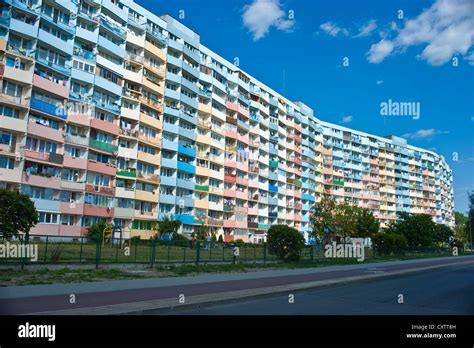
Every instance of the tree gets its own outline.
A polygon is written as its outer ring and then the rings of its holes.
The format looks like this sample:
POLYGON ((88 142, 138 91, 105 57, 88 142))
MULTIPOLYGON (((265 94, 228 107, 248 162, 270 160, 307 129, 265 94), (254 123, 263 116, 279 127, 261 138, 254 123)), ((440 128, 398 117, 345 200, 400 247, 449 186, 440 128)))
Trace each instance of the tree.
POLYGON ((431 216, 426 214, 412 214, 405 212, 398 212, 397 215, 398 218, 396 222, 392 222, 387 228, 387 232, 402 235, 407 239, 408 246, 414 247, 423 246, 432 246, 436 240, 436 225, 433 221, 431 216))
POLYGON ((331 241, 335 234, 335 230, 333 227, 334 221, 334 217, 333 217, 336 204, 335 200, 329 195, 324 194, 319 202, 316 203, 313 208, 312 214, 310 219, 312 226, 311 236, 325 243, 331 241))
POLYGON ((473 232, 474 216, 474 191, 468 193, 469 205, 469 207, 468 220, 465 226, 466 236, 468 240, 468 243, 472 245, 470 247, 472 251, 473 245, 472 246, 473 240, 473 232))
POLYGON ((438 245, 443 246, 445 246, 451 242, 453 237, 454 237, 454 233, 453 230, 446 225, 442 224, 438 224, 436 225, 435 236, 435 241, 438 245))
POLYGON ((272 225, 268 231, 267 237, 267 241, 270 251, 275 254, 281 259, 285 261, 299 261, 301 252, 304 247, 304 238, 297 230, 286 225, 272 225))
POLYGON ((26 240, 28 240, 30 229, 38 223, 38 213, 32 200, 27 195, 16 192, 0 189, 0 235, 9 240, 14 237, 18 236, 19 233, 24 233, 26 240))
POLYGON ((380 255, 389 255, 393 253, 400 253, 407 245, 407 239, 403 235, 395 233, 389 233, 381 232, 376 234, 372 237, 372 241, 375 252, 380 255))
POLYGON ((363 208, 357 208, 357 222, 355 230, 352 235, 352 237, 360 238, 364 238, 368 237, 372 238, 374 236, 379 232, 380 228, 380 223, 374 216, 369 209, 363 208))
POLYGON ((104 231, 107 230, 112 230, 113 226, 112 224, 108 224, 104 219, 100 219, 96 224, 90 226, 88 229, 87 235, 92 239, 96 241, 102 241, 102 240, 104 236, 104 231))
POLYGON ((206 240, 207 237, 210 236, 209 227, 203 224, 202 223, 199 227, 197 234, 197 239, 200 240, 206 240))
POLYGON ((454 233, 455 239, 463 243, 468 243, 469 241, 468 226, 468 220, 467 216, 459 212, 455 212, 455 226, 454 233))
POLYGON ((178 231, 182 224, 181 222, 177 220, 173 220, 166 216, 163 220, 159 221, 158 222, 158 229, 160 234, 172 234, 175 238, 178 233, 178 231))

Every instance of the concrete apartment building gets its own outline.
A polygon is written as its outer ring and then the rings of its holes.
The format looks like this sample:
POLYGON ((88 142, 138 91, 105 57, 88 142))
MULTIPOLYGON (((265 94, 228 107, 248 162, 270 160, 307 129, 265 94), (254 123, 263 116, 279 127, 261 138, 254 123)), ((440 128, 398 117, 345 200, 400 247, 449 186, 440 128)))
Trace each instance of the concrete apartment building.
POLYGON ((102 218, 145 238, 153 236, 152 223, 168 216, 182 221, 182 233, 189 234, 204 224, 227 240, 262 241, 271 224, 288 224, 308 236, 311 208, 325 191, 340 202, 347 201, 370 209, 382 223, 394 221, 397 211, 430 214, 437 223, 454 225, 452 173, 444 158, 436 153, 409 145, 402 138, 377 136, 320 121, 304 103, 290 101, 201 44, 198 35, 169 16, 158 16, 129 0, 5 0, 1 6, 0 29, 0 187, 20 191, 30 196, 39 212, 39 222, 31 234, 77 236, 85 234, 88 227, 102 218))

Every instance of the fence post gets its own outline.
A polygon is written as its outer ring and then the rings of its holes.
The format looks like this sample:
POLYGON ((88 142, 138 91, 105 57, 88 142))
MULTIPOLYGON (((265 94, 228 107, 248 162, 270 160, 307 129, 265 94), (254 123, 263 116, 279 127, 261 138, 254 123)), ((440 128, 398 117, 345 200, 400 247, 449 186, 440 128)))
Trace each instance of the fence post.
POLYGON ((95 268, 97 269, 99 268, 101 248, 101 242, 100 238, 96 238, 96 253, 95 268))
POLYGON ((186 245, 184 245, 183 250, 184 250, 183 259, 183 264, 187 263, 186 262, 186 245))
POLYGON ((200 260, 200 243, 198 240, 196 247, 196 265, 198 265, 200 260))
POLYGON ((267 249, 267 244, 265 243, 263 243, 263 258, 264 264, 266 263, 267 249))
POLYGON ((118 252, 120 248, 120 242, 118 242, 116 248, 116 256, 115 263, 119 262, 118 261, 118 252))
POLYGON ((82 263, 82 259, 83 247, 83 243, 84 237, 81 237, 80 252, 80 256, 79 263, 82 263))
POLYGON ((314 261, 314 247, 312 244, 310 247, 310 253, 311 261, 314 261))
POLYGON ((46 236, 45 252, 44 255, 44 262, 46 262, 47 254, 48 242, 49 236, 46 236))
POLYGON ((155 261, 155 247, 156 241, 155 239, 151 239, 150 251, 151 263, 150 261, 150 266, 152 269, 155 261))
MULTIPOLYGON (((137 260, 137 248, 138 242, 136 242, 135 245, 135 260, 134 258, 136 264, 137 260)), ((131 239, 130 242, 131 244, 131 239)))

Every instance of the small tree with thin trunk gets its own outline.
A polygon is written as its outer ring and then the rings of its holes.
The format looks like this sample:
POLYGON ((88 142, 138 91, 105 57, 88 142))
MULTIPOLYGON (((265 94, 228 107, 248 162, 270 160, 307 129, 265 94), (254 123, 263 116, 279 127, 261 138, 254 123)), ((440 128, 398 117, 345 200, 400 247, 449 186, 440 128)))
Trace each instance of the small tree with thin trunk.
POLYGON ((16 192, 0 189, 0 235, 9 240, 21 233, 25 233, 25 238, 28 239, 30 229, 38 223, 38 213, 31 199, 26 195, 16 192))

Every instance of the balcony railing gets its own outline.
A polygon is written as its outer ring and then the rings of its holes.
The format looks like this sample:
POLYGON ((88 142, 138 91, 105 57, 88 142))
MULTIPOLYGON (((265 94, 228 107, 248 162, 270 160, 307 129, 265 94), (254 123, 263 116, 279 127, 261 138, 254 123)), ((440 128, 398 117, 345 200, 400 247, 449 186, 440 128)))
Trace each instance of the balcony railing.
POLYGON ((111 144, 102 142, 95 139, 90 139, 89 142, 89 146, 108 152, 113 153, 117 153, 118 151, 118 146, 111 144))

